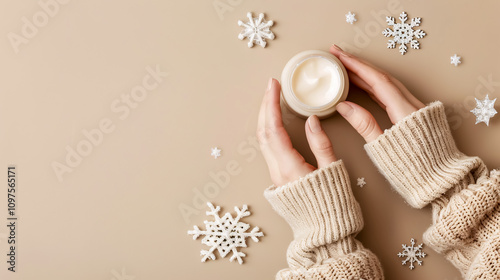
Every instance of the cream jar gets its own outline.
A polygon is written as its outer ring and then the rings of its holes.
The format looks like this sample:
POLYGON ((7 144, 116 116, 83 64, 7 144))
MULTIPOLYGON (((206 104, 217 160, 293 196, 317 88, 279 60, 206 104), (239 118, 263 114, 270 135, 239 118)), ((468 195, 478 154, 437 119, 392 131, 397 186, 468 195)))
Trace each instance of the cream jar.
POLYGON ((345 100, 348 94, 349 86, 347 71, 338 58, 327 52, 316 50, 302 51, 290 59, 283 70, 281 79, 282 89, 281 99, 286 106, 294 113, 303 118, 315 115, 322 119, 329 117, 336 111, 336 105, 345 100))

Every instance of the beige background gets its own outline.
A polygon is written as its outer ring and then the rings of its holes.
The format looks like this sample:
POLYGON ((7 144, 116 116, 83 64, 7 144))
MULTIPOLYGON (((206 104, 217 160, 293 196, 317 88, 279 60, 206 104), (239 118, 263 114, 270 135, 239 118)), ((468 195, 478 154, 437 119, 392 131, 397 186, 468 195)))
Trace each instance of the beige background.
MULTIPOLYGON (((1 181, 6 184, 6 167, 14 163, 18 169, 18 273, 6 271, 6 185, 0 195, 0 279, 106 279, 272 279, 279 269, 286 267, 286 249, 292 235, 286 223, 274 213, 261 193, 271 183, 264 160, 254 144, 257 114, 268 77, 280 77, 282 68, 290 57, 302 50, 317 49, 327 50, 332 43, 340 44, 394 74, 422 101, 442 100, 450 109, 449 116, 458 145, 465 153, 480 156, 491 168, 500 166, 497 147, 500 134, 500 117, 496 116, 488 127, 474 124, 474 116, 466 111, 473 107, 473 97, 500 97, 499 19, 500 2, 494 0, 484 1, 269 1, 219 0, 232 8, 219 15, 212 5, 218 1, 129 1, 68 1, 30 38, 20 45, 16 54, 8 36, 10 32, 22 35, 23 17, 30 19, 43 9, 34 1, 3 0, 0 4, 0 33, 5 37, 0 42, 0 151, 1 181), (217 191, 210 200, 231 212, 235 205, 249 204, 253 215, 246 219, 253 226, 259 226, 265 234, 259 243, 248 241, 244 266, 229 262, 227 258, 201 264, 199 251, 207 247, 185 233, 194 225, 203 226, 205 208, 187 218, 182 217, 179 207, 193 207, 194 194, 213 181, 210 172, 222 172, 230 162, 238 165, 239 174, 231 176, 229 185, 217 191), (387 39, 381 35, 385 15, 398 16, 403 9, 411 17, 422 17, 421 28, 429 34, 421 41, 421 50, 410 50, 405 56, 386 48, 387 39), (65 163, 66 146, 74 148, 84 140, 83 130, 97 129, 102 119, 109 119, 116 128, 59 182, 52 166, 54 162, 65 163), (259 46, 250 49, 236 37, 240 31, 236 21, 245 20, 247 11, 263 12, 277 24, 272 28, 277 38, 264 49, 259 46), (170 75, 123 119, 110 108, 113 103, 142 83, 147 67, 158 66, 170 75), (223 148, 223 156, 216 160, 209 156, 213 145, 223 148), (449 57, 455 53, 464 57, 460 67, 451 66, 449 57), (358 21, 353 25, 346 24, 344 15, 349 11, 356 13, 358 21), (485 83, 489 79, 497 84, 485 83)), ((363 149, 363 141, 341 117, 335 116, 322 122, 331 137, 338 157, 344 159, 352 178, 354 193, 363 208, 365 228, 358 238, 380 257, 387 279, 459 279, 459 273, 444 259, 428 247, 423 266, 411 271, 400 263, 397 253, 413 236, 418 242, 431 221, 430 209, 414 210, 404 203, 372 165, 363 149), (357 177, 365 177, 368 184, 362 189, 354 185, 357 177)), ((303 131, 304 121, 286 115, 287 128, 297 149, 313 162, 303 131)), ((385 129, 389 127, 388 117, 364 93, 354 88, 347 99, 368 107, 385 129)))

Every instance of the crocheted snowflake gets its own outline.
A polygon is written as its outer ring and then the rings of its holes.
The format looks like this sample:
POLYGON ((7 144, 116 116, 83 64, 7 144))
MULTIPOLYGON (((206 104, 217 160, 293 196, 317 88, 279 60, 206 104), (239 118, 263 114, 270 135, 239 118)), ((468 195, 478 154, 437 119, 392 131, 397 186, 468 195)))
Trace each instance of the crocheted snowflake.
POLYGON ((194 226, 194 230, 187 231, 189 235, 193 235, 193 239, 195 240, 201 235, 206 235, 201 242, 206 245, 212 247, 208 250, 201 250, 202 262, 204 262, 208 259, 216 260, 214 253, 216 248, 223 259, 229 252, 233 252, 230 260, 231 262, 237 259, 240 265, 243 263, 243 259, 246 255, 244 253, 237 250, 238 247, 247 247, 246 242, 246 238, 251 237, 253 241, 257 242, 259 241, 258 237, 262 237, 263 233, 259 231, 259 227, 254 227, 251 232, 247 232, 251 225, 239 221, 243 218, 250 215, 247 205, 243 205, 241 210, 237 207, 234 208, 237 214, 237 215, 234 219, 230 213, 226 213, 223 217, 219 217, 220 206, 214 207, 210 202, 206 203, 211 210, 206 212, 206 216, 214 216, 214 221, 204 221, 207 230, 202 231, 196 226, 194 226))
POLYGON ((421 18, 418 17, 411 19, 410 24, 406 23, 407 19, 407 13, 403 11, 399 17, 401 23, 395 23, 395 19, 392 17, 386 17, 386 21, 388 25, 393 27, 393 29, 387 28, 381 33, 386 37, 395 37, 388 41, 387 47, 392 49, 396 47, 396 44, 400 44, 399 48, 399 52, 403 55, 407 52, 407 48, 406 44, 410 43, 412 49, 419 49, 419 42, 415 39, 422 39, 426 34, 425 32, 419 29, 414 31, 413 27, 420 26, 421 18))
POLYGON ((409 268, 412 270, 415 268, 414 263, 417 262, 421 266, 423 262, 418 258, 422 258, 426 256, 426 255, 422 250, 423 244, 421 244, 415 247, 415 242, 413 238, 411 240, 411 246, 408 246, 405 244, 402 245, 403 252, 399 252, 398 255, 400 257, 406 257, 406 259, 402 261, 402 265, 405 265, 408 261, 410 264, 409 268))
POLYGON ((213 147, 215 148, 211 148, 211 156, 215 157, 213 158, 216 159, 221 156, 221 149, 217 148, 219 147, 213 147))
POLYGON ((455 55, 450 57, 451 63, 452 64, 454 64, 456 66, 461 63, 461 57, 459 56, 456 55, 458 54, 453 54, 455 55))
POLYGON ((365 184, 366 186, 365 178, 363 177, 359 178, 357 178, 357 185, 362 188, 362 186, 363 188, 365 184))
POLYGON ((346 22, 352 24, 356 21, 358 20, 355 18, 355 14, 350 12, 349 10, 348 14, 345 15, 346 19, 346 22))
POLYGON ((488 127, 489 125, 489 121, 497 112, 494 108, 494 104, 496 100, 496 97, 494 100, 490 100, 488 96, 487 94, 484 100, 479 100, 475 98, 476 102, 476 106, 477 107, 470 111, 476 116, 476 124, 483 122, 487 124, 488 127))
POLYGON ((261 47, 265 47, 267 43, 265 39, 273 40, 275 37, 270 28, 274 23, 273 21, 264 21, 264 14, 260 13, 258 18, 254 18, 250 11, 247 15, 249 21, 246 23, 240 20, 238 21, 238 25, 244 27, 244 30, 237 36, 241 40, 247 38, 249 39, 248 46, 250 48, 254 46, 254 42, 261 46, 261 47))

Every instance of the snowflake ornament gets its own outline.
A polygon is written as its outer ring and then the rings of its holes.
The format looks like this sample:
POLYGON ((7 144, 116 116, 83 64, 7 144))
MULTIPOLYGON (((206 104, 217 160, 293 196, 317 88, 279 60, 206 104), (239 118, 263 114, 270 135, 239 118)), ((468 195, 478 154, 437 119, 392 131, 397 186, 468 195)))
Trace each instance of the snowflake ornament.
POLYGON ((395 18, 387 16, 386 21, 388 25, 393 27, 393 29, 387 28, 381 33, 386 37, 395 37, 388 41, 387 47, 392 49, 396 47, 396 44, 400 44, 399 48, 399 52, 403 55, 407 52, 407 44, 410 43, 411 48, 415 49, 419 49, 419 41, 415 39, 422 39, 426 34, 425 32, 419 29, 414 31, 413 27, 420 26, 421 20, 419 17, 411 19, 410 23, 406 23, 407 19, 407 13, 403 11, 399 17, 401 23, 395 23, 395 18))
POLYGON ((458 54, 453 54, 455 55, 450 57, 451 63, 452 64, 454 64, 456 66, 461 63, 461 57, 459 56, 456 55, 458 54))
POLYGON ((476 124, 483 122, 487 124, 488 127, 489 125, 489 121, 497 112, 494 108, 494 104, 496 100, 496 97, 494 100, 490 100, 487 94, 484 100, 479 100, 475 97, 476 103, 476 108, 475 108, 469 112, 472 112, 476 117, 476 124))
POLYGON ((421 266, 423 262, 423 261, 419 260, 419 258, 423 258, 427 255, 422 251, 423 244, 421 244, 415 247, 415 242, 413 238, 411 240, 411 246, 408 246, 405 244, 402 245, 403 252, 398 253, 398 257, 406 257, 406 259, 402 261, 402 265, 405 265, 408 261, 411 265, 409 267, 411 271, 415 268, 414 263, 416 262, 421 266))
POLYGON ((357 178, 357 185, 362 188, 362 186, 363 188, 365 184, 366 186, 365 178, 363 177, 359 178, 357 178))
POLYGON ((206 230, 202 231, 196 226, 194 226, 194 230, 187 231, 189 235, 193 235, 193 239, 195 240, 201 235, 206 235, 201 242, 206 245, 212 247, 208 250, 201 250, 202 262, 204 262, 208 259, 216 260, 214 253, 215 249, 217 249, 220 256, 223 258, 232 251, 232 255, 230 259, 231 262, 237 259, 240 265, 243 263, 243 258, 247 255, 237 250, 238 247, 247 247, 246 242, 246 238, 251 237, 253 241, 257 242, 259 241, 258 237, 262 237, 263 233, 259 231, 259 227, 254 227, 251 232, 247 232, 251 225, 239 221, 243 218, 250 215, 247 205, 243 205, 241 210, 237 207, 234 208, 237 214, 237 215, 234 219, 230 213, 226 213, 223 217, 219 217, 220 206, 215 207, 209 202, 206 203, 211 210, 206 212, 206 216, 214 216, 214 221, 204 221, 206 230))
POLYGON ((249 20, 246 24, 242 20, 238 21, 238 25, 244 27, 244 30, 237 36, 241 40, 247 38, 249 39, 248 46, 250 48, 254 46, 254 42, 262 47, 266 47, 266 39, 273 40, 275 37, 270 28, 275 23, 272 21, 264 21, 264 14, 260 13, 258 18, 253 18, 252 12, 246 14, 249 20))
POLYGON ((211 148, 211 156, 215 157, 213 158, 216 159, 221 156, 221 149, 217 148, 219 147, 213 147, 215 148, 211 148))
POLYGON ((349 10, 348 14, 345 15, 346 19, 346 22, 352 24, 358 20, 355 18, 355 14, 350 12, 349 10))

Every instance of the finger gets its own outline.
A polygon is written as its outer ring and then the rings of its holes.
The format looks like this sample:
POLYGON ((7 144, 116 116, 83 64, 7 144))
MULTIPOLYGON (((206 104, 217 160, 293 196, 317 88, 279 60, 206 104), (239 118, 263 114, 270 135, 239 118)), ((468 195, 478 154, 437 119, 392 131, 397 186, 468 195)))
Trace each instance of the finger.
POLYGON ((414 107, 419 109, 426 106, 421 102, 397 79, 380 69, 366 61, 342 50, 339 46, 334 45, 330 48, 330 52, 341 60, 351 73, 355 73, 368 85, 372 87, 373 95, 372 97, 379 99, 380 103, 387 105, 390 101, 394 100, 394 96, 391 97, 387 94, 395 94, 401 97, 402 92, 402 97, 414 107), (389 91, 385 91, 387 84, 392 84, 389 91), (374 89, 377 84, 378 90, 374 89), (398 89, 395 92, 394 89, 398 89))
POLYGON ((367 92, 370 97, 381 107, 385 110, 386 110, 386 105, 381 102, 374 94, 373 89, 369 86, 356 74, 350 71, 348 71, 349 78, 351 82, 366 92, 367 92))
POLYGON ((266 127, 274 130, 283 127, 282 117, 281 113, 280 100, 281 86, 279 82, 275 79, 271 79, 271 83, 268 90, 266 94, 267 100, 266 98, 265 119, 265 125, 266 127))
POLYGON ((373 95, 371 96, 375 101, 379 100, 378 104, 383 104, 392 122, 395 123, 423 106, 416 98, 408 99, 407 96, 412 96, 410 92, 396 79, 390 75, 380 70, 363 60, 343 51, 339 48, 335 46, 331 48, 333 54, 338 55, 339 59, 343 62, 346 67, 356 74, 372 88, 373 95))
POLYGON ((368 93, 369 93, 373 94, 373 90, 371 86, 370 86, 362 79, 359 76, 353 72, 349 70, 347 70, 350 82, 351 82, 368 93))
POLYGON ((338 58, 341 59, 342 56, 354 58, 373 69, 379 72, 386 72, 382 69, 380 68, 367 61, 341 49, 340 47, 334 44, 334 45, 331 46, 330 51, 333 54, 338 58))
POLYGON ((280 102, 280 85, 278 81, 274 79, 271 79, 261 106, 261 111, 259 114, 259 123, 257 133, 262 152, 270 168, 280 166, 282 162, 290 161, 294 150, 289 136, 284 127, 282 122, 280 102))
POLYGON ((347 70, 348 75, 350 82, 351 82, 355 85, 363 90, 368 93, 371 98, 380 106, 385 109, 386 107, 375 95, 372 87, 369 85, 360 77, 355 73, 348 69, 347 70))
POLYGON ((274 80, 270 78, 261 104, 258 117, 257 132, 257 136, 261 149, 262 153, 267 164, 271 172, 274 172, 274 170, 277 170, 277 163, 274 157, 269 149, 267 144, 268 134, 266 131, 266 127, 265 119, 267 104, 269 98, 269 94, 274 80))
POLYGON ((262 101, 261 104, 258 117, 257 131, 259 131, 264 128, 265 122, 265 114, 266 100, 267 94, 269 90, 271 87, 273 80, 271 77, 268 82, 267 88, 262 101))
POLYGON ((400 81, 395 78, 393 78, 393 83, 395 83, 404 95, 409 102, 415 107, 419 109, 420 109, 426 106, 412 94, 411 93, 400 81))
MULTIPOLYGON (((272 78, 270 78, 268 84, 264 97, 262 101, 260 109, 258 118, 257 133, 260 134, 265 132, 269 130, 273 131, 280 127, 283 127, 281 116, 281 110, 279 97, 280 93, 280 86, 279 82, 272 78)), ((266 139, 269 137, 262 137, 266 139)))
MULTIPOLYGON (((374 65, 367 61, 341 49, 341 48, 336 45, 332 45, 330 49, 330 52, 334 55, 341 60, 344 59, 350 58, 355 60, 359 63, 361 63, 366 66, 377 72, 381 73, 384 72, 383 70, 374 65)), ((348 68, 347 70, 349 71, 353 71, 352 69, 348 68)), ((346 66, 347 67, 348 66, 344 64, 344 66, 346 66)))
POLYGON ((360 106, 351 102, 345 101, 338 104, 336 108, 337 110, 351 125, 365 140, 368 143, 375 140, 377 137, 383 133, 381 129, 378 124, 374 118, 367 110, 360 106))
POLYGON ((349 53, 340 50, 332 46, 331 52, 338 57, 347 69, 356 74, 369 86, 372 88, 374 95, 380 102, 389 107, 392 101, 406 101, 401 93, 399 89, 392 81, 390 75, 373 67, 363 60, 349 53))
POLYGON ((310 147, 317 161, 318 169, 324 167, 337 160, 330 140, 323 129, 317 116, 313 115, 307 119, 306 124, 306 136, 310 147))

